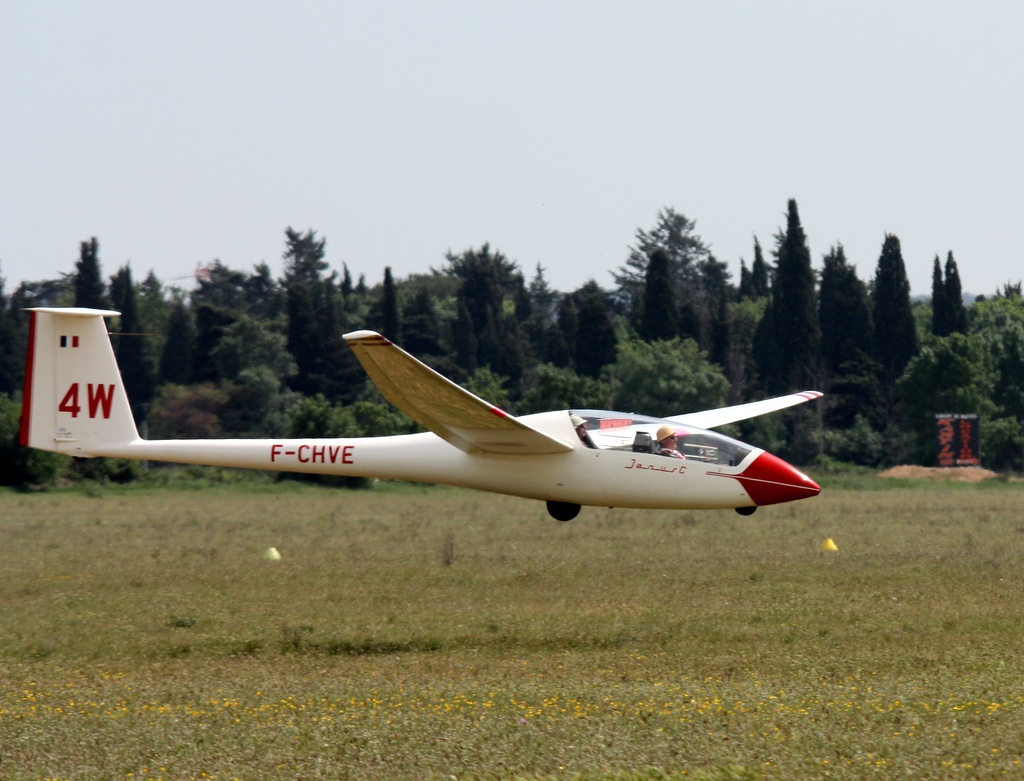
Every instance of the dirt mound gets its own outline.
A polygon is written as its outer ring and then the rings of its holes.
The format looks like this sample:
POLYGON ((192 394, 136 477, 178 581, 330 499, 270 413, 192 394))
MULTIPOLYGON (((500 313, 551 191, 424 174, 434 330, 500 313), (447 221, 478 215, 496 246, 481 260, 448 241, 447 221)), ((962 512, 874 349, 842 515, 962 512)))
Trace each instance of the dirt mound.
POLYGON ((949 468, 927 467, 908 465, 902 465, 893 467, 881 473, 880 477, 912 479, 950 480, 973 483, 998 477, 997 473, 978 467, 963 467, 949 468))

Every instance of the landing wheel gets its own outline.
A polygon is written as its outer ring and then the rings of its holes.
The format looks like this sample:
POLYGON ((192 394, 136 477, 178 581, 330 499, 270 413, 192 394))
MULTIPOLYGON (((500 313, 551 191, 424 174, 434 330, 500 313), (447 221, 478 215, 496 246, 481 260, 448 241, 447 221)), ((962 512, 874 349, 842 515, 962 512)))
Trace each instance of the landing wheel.
POLYGON ((547 501, 546 504, 548 512, 554 519, 564 522, 570 521, 578 515, 581 509, 579 504, 554 501, 547 501))
POLYGON ((737 513, 743 516, 749 516, 753 514, 757 510, 757 506, 741 507, 735 509, 737 513))

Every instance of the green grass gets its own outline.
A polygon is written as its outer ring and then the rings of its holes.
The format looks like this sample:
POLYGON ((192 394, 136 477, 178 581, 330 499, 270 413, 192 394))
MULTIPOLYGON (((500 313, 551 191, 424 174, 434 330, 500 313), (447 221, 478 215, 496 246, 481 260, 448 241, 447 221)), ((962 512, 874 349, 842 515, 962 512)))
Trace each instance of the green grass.
POLYGON ((1024 774, 1024 491, 1019 483, 893 487, 883 481, 862 489, 830 487, 818 499, 762 509, 749 519, 730 512, 646 512, 588 508, 571 524, 552 521, 541 503, 456 490, 382 484, 372 491, 333 491, 300 484, 210 484, 202 490, 134 487, 0 495, 0 777, 14 779, 447 778, 706 779, 911 777, 1006 778, 1024 774), (823 553, 819 544, 830 536, 840 552, 823 553), (268 562, 261 554, 273 545, 283 558, 268 562))

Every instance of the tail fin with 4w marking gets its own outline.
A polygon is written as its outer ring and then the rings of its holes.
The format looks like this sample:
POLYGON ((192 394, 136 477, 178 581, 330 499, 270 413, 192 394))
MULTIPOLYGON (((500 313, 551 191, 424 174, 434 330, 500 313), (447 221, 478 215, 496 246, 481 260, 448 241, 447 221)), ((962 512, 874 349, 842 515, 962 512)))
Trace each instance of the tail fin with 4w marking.
POLYGON ((105 455, 139 439, 104 318, 120 314, 116 311, 79 308, 33 308, 31 314, 27 361, 19 441, 26 446, 83 457, 105 455))

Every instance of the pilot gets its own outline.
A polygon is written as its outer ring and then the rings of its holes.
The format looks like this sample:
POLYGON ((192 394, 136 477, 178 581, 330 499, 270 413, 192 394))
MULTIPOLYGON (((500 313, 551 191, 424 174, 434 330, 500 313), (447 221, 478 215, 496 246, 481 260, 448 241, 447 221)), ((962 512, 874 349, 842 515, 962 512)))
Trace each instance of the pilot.
POLYGON ((659 447, 658 454, 665 456, 677 458, 685 458, 677 449, 677 438, 675 430, 672 426, 667 425, 663 425, 655 432, 659 447))
POLYGON ((595 448, 595 446, 587 433, 586 422, 582 417, 572 414, 570 417, 572 424, 581 442, 588 448, 595 448))

